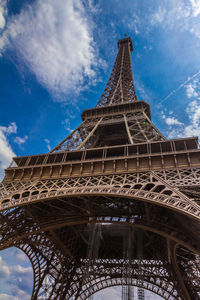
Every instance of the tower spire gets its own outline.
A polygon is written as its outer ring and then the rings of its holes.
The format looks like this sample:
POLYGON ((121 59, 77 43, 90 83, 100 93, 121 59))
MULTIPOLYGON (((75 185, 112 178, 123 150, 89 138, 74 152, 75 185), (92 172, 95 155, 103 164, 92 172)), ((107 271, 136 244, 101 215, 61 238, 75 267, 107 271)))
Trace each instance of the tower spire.
POLYGON ((116 104, 125 103, 130 102, 137 101, 137 98, 134 85, 132 70, 131 58, 131 54, 133 50, 133 46, 131 38, 125 35, 125 38, 118 40, 118 52, 111 74, 106 86, 97 104, 97 107, 104 106, 108 106, 116 104))

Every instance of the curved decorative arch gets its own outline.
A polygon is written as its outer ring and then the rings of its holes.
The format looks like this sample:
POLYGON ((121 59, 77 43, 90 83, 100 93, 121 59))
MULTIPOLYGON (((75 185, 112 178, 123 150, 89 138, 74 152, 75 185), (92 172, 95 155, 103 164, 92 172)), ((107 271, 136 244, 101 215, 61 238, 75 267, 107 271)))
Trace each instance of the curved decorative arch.
POLYGON ((79 299, 81 300, 85 300, 87 299, 94 294, 102 290, 110 287, 117 286, 127 285, 136 287, 143 288, 146 290, 150 291, 157 295, 162 297, 166 300, 181 300, 181 299, 178 295, 176 290, 173 290, 173 285, 171 285, 167 282, 162 281, 162 286, 152 282, 138 280, 134 278, 129 278, 126 280, 122 278, 105 278, 103 279, 93 283, 87 288, 83 288, 84 291, 80 294, 79 299))
POLYGON ((0 205, 0 209, 3 210, 14 207, 28 204, 40 201, 44 201, 59 197, 81 196, 90 194, 91 195, 99 195, 120 196, 147 202, 166 207, 186 215, 193 219, 200 220, 200 206, 183 194, 170 186, 156 175, 152 171, 148 173, 140 173, 116 175, 106 175, 91 177, 56 179, 41 180, 40 182, 26 182, 21 184, 21 189, 18 189, 17 194, 15 188, 13 192, 9 191, 9 194, 2 194, 0 205), (23 193, 25 189, 27 193, 23 193))
MULTIPOLYGON (((142 219, 138 218, 138 219, 134 216, 126 215, 124 214, 123 218, 118 215, 112 214, 112 216, 106 214, 97 216, 95 217, 91 215, 86 216, 82 215, 77 216, 73 216, 67 219, 62 217, 55 219, 51 219, 51 223, 40 220, 40 222, 37 226, 33 216, 32 222, 28 218, 27 224, 23 222, 21 225, 20 220, 25 220, 25 216, 26 212, 22 209, 16 209, 16 218, 14 218, 15 214, 13 210, 11 214, 10 214, 8 209, 8 214, 6 215, 4 210, 4 218, 3 216, 4 223, 1 229, 2 235, 0 241, 1 241, 1 245, 0 249, 2 250, 9 247, 14 246, 32 235, 37 235, 46 231, 52 230, 56 230, 63 227, 67 227, 90 223, 101 223, 118 224, 131 226, 145 230, 159 235, 174 242, 183 246, 193 253, 200 255, 199 245, 198 241, 194 240, 191 235, 187 235, 177 226, 176 221, 174 224, 166 223, 166 221, 163 217, 158 219, 154 218, 153 220, 143 216, 142 219), (12 225, 14 221, 18 229, 18 235, 13 234, 12 225), (26 229, 24 231, 24 225, 26 229)), ((70 207, 71 203, 73 204, 73 196, 68 203, 66 201, 66 208, 70 207)), ((94 200, 92 194, 91 199, 94 200)), ((48 205, 48 201, 44 202, 48 205)), ((87 199, 90 199, 88 196, 87 194, 87 199)), ((120 199, 123 201, 124 197, 120 199)), ((119 204, 118 200, 115 201, 119 204)))

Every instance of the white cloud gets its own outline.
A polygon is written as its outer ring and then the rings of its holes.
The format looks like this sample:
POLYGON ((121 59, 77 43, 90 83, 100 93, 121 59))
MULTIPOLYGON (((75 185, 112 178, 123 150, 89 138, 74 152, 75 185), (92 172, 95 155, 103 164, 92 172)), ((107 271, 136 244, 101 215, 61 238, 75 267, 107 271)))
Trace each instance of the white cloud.
POLYGON ((16 249, 16 259, 22 262, 26 262, 27 260, 27 256, 23 251, 16 249))
POLYGON ((0 294, 0 300, 23 300, 21 299, 26 300, 30 300, 30 294, 29 296, 26 292, 19 290, 15 290, 15 291, 17 294, 17 296, 10 295, 6 294, 0 294))
POLYGON ((200 124, 200 103, 195 100, 191 102, 186 109, 186 113, 187 112, 189 117, 191 121, 194 126, 199 126, 200 124))
POLYGON ((180 128, 176 127, 175 128, 171 128, 167 135, 168 139, 172 139, 177 138, 186 137, 186 135, 184 133, 184 128, 180 128))
POLYGON ((180 125, 179 127, 175 126, 174 128, 170 129, 170 131, 168 135, 168 138, 178 138, 185 137, 198 136, 200 139, 200 102, 199 100, 195 100, 191 102, 190 103, 186 109, 186 113, 188 117, 189 121, 190 122, 186 125, 182 123, 180 124, 170 124, 173 125, 180 125))
POLYGON ((33 272, 31 264, 27 256, 22 251, 17 248, 13 247, 14 248, 7 249, 1 252, 3 258, 0 262, 0 267, 6 265, 7 271, 8 276, 1 276, 0 285, 0 300, 28 300, 31 298, 31 294, 33 286, 33 272))
MULTIPOLYGON (((32 268, 29 262, 29 266, 24 266, 17 264, 9 264, 9 261, 7 262, 0 257, 0 275, 1 279, 0 284, 0 289, 2 293, 1 295, 0 293, 0 300, 19 300, 23 299, 24 300, 28 300, 30 299, 30 295, 33 285, 33 272, 32 268)), ((19 259, 16 255, 19 251, 14 251, 16 252, 15 257, 15 260, 19 259)), ((23 263, 26 264, 25 260, 23 260, 23 263)))
POLYGON ((10 145, 6 135, 8 135, 12 133, 15 133, 17 129, 16 128, 16 124, 14 123, 12 123, 7 127, 0 126, 0 179, 2 179, 4 169, 8 167, 12 159, 15 155, 10 145))
POLYGON ((0 276, 1 278, 7 276, 11 275, 10 274, 10 271, 8 266, 5 261, 4 262, 1 256, 0 257, 0 276))
POLYGON ((5 294, 0 294, 0 300, 19 300, 19 298, 11 295, 5 294))
POLYGON ((186 111, 190 120, 190 124, 189 125, 185 127, 184 134, 186 136, 198 136, 200 137, 200 102, 195 100, 190 103, 187 108, 186 111))
MULTIPOLYGON (((177 125, 183 125, 183 123, 182 123, 176 119, 176 118, 172 116, 173 112, 174 111, 170 111, 169 114, 172 115, 168 117, 167 118, 166 113, 167 112, 161 111, 161 118, 164 119, 165 123, 170 126, 177 125)), ((170 131, 171 133, 171 130, 170 131)))
POLYGON ((197 80, 194 80, 194 81, 189 84, 188 84, 184 87, 186 87, 186 93, 188 98, 197 97, 198 95, 197 91, 195 90, 197 86, 197 80))
POLYGON ((189 137, 194 136, 198 136, 200 139, 200 127, 198 126, 194 126, 193 124, 189 124, 191 125, 186 126, 184 132, 184 136, 189 137))
POLYGON ((194 17, 197 17, 200 13, 200 0, 189 0, 191 4, 192 8, 192 12, 194 17))
POLYGON ((0 3, 0 30, 2 30, 5 26, 6 22, 7 10, 7 2, 6 0, 2 0, 0 3))
POLYGON ((165 118, 165 121, 167 125, 180 125, 184 124, 182 123, 173 117, 169 117, 165 118))
MULTIPOLYGON (((36 76, 39 82, 56 95, 64 93, 68 93, 72 90, 78 92, 82 87, 81 85, 86 77, 91 81, 95 75, 94 69, 97 63, 96 52, 91 30, 92 26, 84 6, 81 0, 62 0, 58 1, 52 0, 37 0, 31 5, 27 5, 18 15, 10 17, 8 20, 6 29, 0 39, 1 52, 7 47, 13 47, 18 52, 19 56, 36 76)), ((90 6, 92 5, 90 0, 90 6)))
POLYGON ((20 137, 16 137, 14 140, 14 142, 20 145, 21 144, 25 143, 28 138, 28 136, 23 137, 25 138, 20 137))
POLYGON ((15 272, 19 274, 21 273, 22 274, 32 272, 32 267, 26 267, 26 268, 20 265, 15 265, 11 268, 13 272, 15 272))

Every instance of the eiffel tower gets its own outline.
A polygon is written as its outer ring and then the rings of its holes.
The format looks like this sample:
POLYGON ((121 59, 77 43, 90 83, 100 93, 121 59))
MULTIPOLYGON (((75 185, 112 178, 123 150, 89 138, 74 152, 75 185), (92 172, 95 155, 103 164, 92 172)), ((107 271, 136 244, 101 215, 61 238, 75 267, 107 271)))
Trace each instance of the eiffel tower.
POLYGON ((81 124, 57 146, 50 153, 30 156, 15 157, 10 167, 5 170, 5 177, 0 186, 1 250, 14 246, 25 252, 32 264, 34 276, 32 300, 55 299, 87 299, 102 289, 113 286, 122 286, 122 299, 131 299, 132 287, 138 287, 138 299, 144 299, 144 291, 148 290, 166 299, 195 300, 200 299, 200 241, 199 237, 200 205, 200 151, 197 137, 167 140, 151 121, 150 107, 146 102, 138 100, 135 92, 130 55, 133 50, 132 41, 128 36, 118 41, 118 53, 109 80, 95 108, 83 111, 81 124))

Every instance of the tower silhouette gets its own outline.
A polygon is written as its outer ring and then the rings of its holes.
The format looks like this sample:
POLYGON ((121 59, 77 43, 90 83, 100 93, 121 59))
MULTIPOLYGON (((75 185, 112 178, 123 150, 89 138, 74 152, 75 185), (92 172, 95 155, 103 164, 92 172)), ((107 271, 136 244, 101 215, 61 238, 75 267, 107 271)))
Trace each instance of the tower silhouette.
POLYGON ((33 266, 34 278, 32 300, 41 299, 87 299, 100 290, 110 286, 123 285, 123 299, 131 299, 131 286, 138 287, 138 299, 144 299, 144 289, 150 290, 166 299, 195 300, 200 299, 200 280, 199 257, 200 247, 199 232, 200 208, 199 204, 200 190, 200 151, 197 137, 167 140, 152 123, 149 105, 143 101, 138 101, 134 86, 131 63, 132 41, 128 36, 118 41, 118 53, 109 80, 95 108, 83 111, 81 124, 57 146, 50 152, 46 154, 19 157, 15 157, 11 166, 5 170, 5 177, 0 186, 1 230, 1 250, 15 245, 26 253, 33 266))

